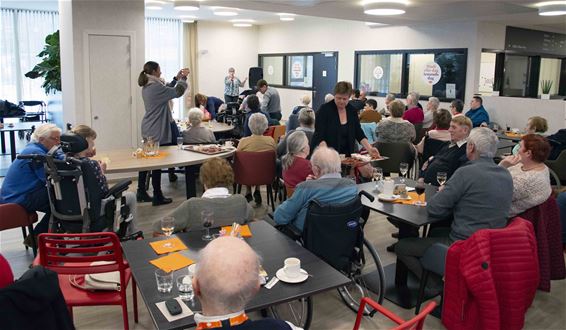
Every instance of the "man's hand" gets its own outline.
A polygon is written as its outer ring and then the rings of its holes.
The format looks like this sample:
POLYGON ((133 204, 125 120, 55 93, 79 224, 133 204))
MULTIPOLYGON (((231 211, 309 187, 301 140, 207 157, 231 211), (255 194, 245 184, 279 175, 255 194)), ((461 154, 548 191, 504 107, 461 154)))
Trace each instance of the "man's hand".
POLYGON ((306 178, 306 180, 315 180, 318 178, 313 174, 309 174, 306 178))

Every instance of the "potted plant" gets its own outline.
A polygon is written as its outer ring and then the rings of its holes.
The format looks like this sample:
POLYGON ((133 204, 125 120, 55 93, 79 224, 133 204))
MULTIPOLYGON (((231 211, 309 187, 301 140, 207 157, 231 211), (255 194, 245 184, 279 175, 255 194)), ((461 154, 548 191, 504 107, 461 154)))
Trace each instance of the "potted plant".
POLYGON ((41 62, 35 65, 33 69, 25 74, 26 77, 33 79, 41 77, 45 80, 42 86, 47 94, 59 92, 61 91, 61 76, 60 53, 59 30, 45 37, 45 42, 46 44, 43 50, 36 56, 42 58, 41 62))
POLYGON ((550 99, 550 91, 552 87, 553 81, 551 80, 542 80, 541 83, 541 88, 542 92, 541 99, 550 99))

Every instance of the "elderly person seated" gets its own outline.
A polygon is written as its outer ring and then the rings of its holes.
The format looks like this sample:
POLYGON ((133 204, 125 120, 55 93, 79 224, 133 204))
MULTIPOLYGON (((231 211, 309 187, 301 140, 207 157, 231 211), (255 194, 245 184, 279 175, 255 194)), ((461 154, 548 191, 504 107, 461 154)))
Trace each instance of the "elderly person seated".
POLYGON ((386 142, 390 143, 395 142, 411 142, 416 138, 416 133, 414 125, 408 121, 403 119, 404 107, 403 102, 397 100, 390 103, 390 110, 391 116, 379 122, 379 123, 376 129, 377 142, 386 142))
POLYGON ((210 128, 202 126, 201 125, 203 118, 203 113, 200 109, 196 108, 192 108, 188 114, 188 120, 192 126, 182 132, 183 140, 184 144, 214 143, 217 142, 213 132, 210 128))
MULTIPOLYGON (((452 117, 449 111, 445 109, 441 109, 434 112, 433 117, 433 122, 432 126, 436 128, 427 131, 426 135, 430 139, 438 140, 443 141, 451 141, 451 136, 449 130, 452 117)), ((423 153, 424 145, 426 137, 423 137, 416 147, 418 152, 421 154, 423 153)))
MULTIPOLYGON (((545 136, 544 135, 548 130, 548 124, 546 119, 542 117, 539 116, 529 117, 525 130, 526 134, 537 134, 541 136, 545 136)), ((518 145, 515 145, 512 151, 512 155, 517 155, 519 151, 520 147, 520 144, 516 144, 518 145)))
POLYGON ((288 132, 285 136, 281 138, 277 147, 277 155, 280 159, 287 151, 287 136, 296 131, 301 131, 305 133, 310 143, 311 143, 314 132, 315 116, 314 111, 310 108, 304 108, 299 111, 298 117, 300 126, 294 130, 288 132))
POLYGON ((510 217, 516 216, 530 208, 541 204, 547 200, 552 192, 549 176, 549 168, 544 164, 550 151, 550 146, 548 142, 544 137, 533 134, 528 134, 523 137, 519 143, 520 147, 518 155, 509 156, 504 159, 498 164, 508 169, 513 179, 513 198, 510 213, 510 217))
POLYGON ((283 170, 282 175, 286 187, 294 190, 296 185, 306 180, 308 176, 313 174, 310 162, 306 158, 310 153, 309 140, 304 132, 300 131, 292 132, 287 139, 287 154, 283 156, 281 161, 283 170))
POLYGON ((380 114, 384 117, 389 117, 390 115, 390 106, 391 102, 395 101, 395 99, 396 99, 394 94, 387 94, 384 100, 385 105, 380 111, 379 109, 380 114))
MULTIPOLYGON (((214 213, 214 226, 223 226, 230 225, 234 222, 245 223, 253 219, 253 211, 243 196, 238 194, 232 196, 227 188, 233 186, 234 176, 232 168, 226 160, 221 158, 215 157, 204 162, 200 169, 199 178, 203 185, 205 190, 201 198, 194 197, 185 201, 168 215, 175 219, 175 225, 174 232, 199 230, 203 229, 201 218, 201 212, 204 210, 212 210, 214 213)), ((158 236, 163 234, 161 228, 160 221, 155 221, 153 225, 154 236, 158 236)))
POLYGON ((251 247, 243 240, 229 236, 215 239, 200 251, 195 274, 193 278, 192 285, 200 303, 202 310, 194 315, 197 329, 222 328, 247 329, 296 329, 291 323, 281 320, 265 318, 255 321, 250 320, 245 312, 246 305, 257 293, 260 289, 259 277, 260 259, 251 247))
MULTIPOLYGON (((98 204, 89 206, 94 209, 102 217, 105 213, 105 206, 108 202, 108 199, 102 199, 109 193, 109 188, 106 177, 104 173, 106 169, 106 163, 102 161, 97 161, 90 158, 96 154, 95 141, 97 134, 93 129, 86 125, 76 125, 70 132, 82 137, 88 142, 88 146, 85 150, 69 155, 82 161, 83 176, 87 184, 93 184, 88 186, 92 204, 93 202, 98 204)), ((125 235, 133 235, 137 230, 136 226, 137 210, 136 194, 130 191, 126 191, 121 194, 125 199, 125 203, 129 208, 132 219, 126 228, 125 235)), ((109 229, 105 223, 98 219, 91 222, 91 231, 101 231, 109 229)))
POLYGON ((365 103, 365 105, 362 112, 359 117, 360 121, 360 123, 372 123, 370 122, 378 123, 382 120, 382 115, 376 110, 377 106, 377 102, 376 101, 372 99, 368 99, 365 103))
POLYGON ((247 137, 253 134, 249 126, 249 121, 251 116, 256 113, 261 114, 265 116, 267 120, 269 126, 270 119, 269 115, 266 113, 261 111, 260 108, 260 102, 257 96, 253 95, 251 95, 247 97, 247 106, 249 110, 249 111, 246 115, 244 122, 244 128, 243 137, 247 137))
MULTIPOLYGON (((272 137, 263 135, 268 126, 268 117, 263 113, 252 113, 248 119, 248 124, 252 135, 241 139, 238 144, 237 151, 255 152, 270 151, 276 151, 276 145, 272 137)), ((261 194, 258 187, 256 185, 253 198, 256 204, 260 205, 262 202, 261 194)), ((251 187, 246 186, 246 198, 249 202, 252 200, 251 187)))
MULTIPOLYGON (((10 166, 0 189, 0 203, 15 203, 20 205, 28 212, 43 212, 44 216, 34 229, 34 234, 37 235, 48 231, 50 215, 50 206, 46 184, 46 177, 43 164, 27 159, 15 159, 10 166)), ((38 154, 45 155, 53 148, 60 144, 60 139, 61 131, 55 124, 44 124, 37 127, 31 137, 31 141, 20 153, 20 155, 38 154)), ((60 153, 55 156, 61 159, 63 155, 60 153)), ((26 243, 31 241, 31 237, 26 243)))
POLYGON ((408 121, 414 125, 423 123, 424 118, 424 114, 422 109, 419 103, 419 94, 415 92, 410 92, 406 99, 407 105, 407 109, 403 114, 402 118, 408 121))
POLYGON ((293 110, 286 123, 286 133, 288 134, 290 131, 294 130, 299 126, 299 122, 298 118, 300 110, 301 110, 305 108, 310 108, 311 97, 307 94, 308 95, 304 95, 301 99, 301 105, 296 106, 293 110))
MULTIPOLYGON (((458 240, 464 240, 468 238, 480 229, 489 229, 502 228, 506 226, 512 199, 513 181, 508 171, 492 162, 497 149, 498 138, 489 128, 476 128, 471 131, 466 146, 466 154, 470 162, 456 170, 454 174, 438 192, 427 201, 427 212, 429 217, 438 221, 448 219, 452 220, 449 228, 433 228, 427 238, 408 238, 400 240, 396 245, 395 251, 399 259, 414 273, 420 278, 422 271, 419 259, 430 246, 436 243, 441 243, 449 245, 458 240)), ((441 284, 440 279, 432 277, 431 288, 438 288, 441 284)))
POLYGON ((314 175, 307 180, 297 185, 292 197, 284 202, 275 210, 274 217, 275 223, 279 225, 290 225, 302 232, 304 225, 308 207, 311 200, 316 199, 323 203, 336 203, 349 201, 357 196, 357 187, 354 181, 341 177, 341 160, 339 154, 334 149, 324 146, 320 146, 314 152, 311 158, 311 164, 314 175))
POLYGON ((433 122, 433 118, 434 112, 435 114, 438 109, 440 103, 439 99, 436 97, 429 97, 428 102, 426 106, 426 110, 424 112, 423 126, 422 127, 426 129, 430 128, 432 125, 434 128, 433 122))

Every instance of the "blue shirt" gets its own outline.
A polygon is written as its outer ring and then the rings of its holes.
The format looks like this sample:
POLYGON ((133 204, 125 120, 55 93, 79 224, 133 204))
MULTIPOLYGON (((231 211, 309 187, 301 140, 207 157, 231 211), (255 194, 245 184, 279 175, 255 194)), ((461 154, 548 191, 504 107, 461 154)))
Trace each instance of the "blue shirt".
POLYGON ((322 203, 340 203, 348 201, 357 196, 358 190, 356 184, 350 179, 341 178, 339 173, 325 175, 315 180, 308 180, 297 185, 293 195, 276 209, 274 215, 274 220, 278 225, 291 224, 302 232, 306 216, 308 210, 309 202, 315 199, 322 203))
POLYGON ((206 109, 207 109, 211 116, 211 119, 215 119, 218 109, 224 102, 220 99, 213 96, 208 96, 207 99, 206 109))
POLYGON ((472 121, 473 127, 478 127, 484 122, 488 125, 490 121, 489 116, 482 104, 479 108, 475 109, 471 109, 464 115, 467 117, 472 121))
MULTIPOLYGON (((7 173, 0 190, 0 203, 15 203, 20 204, 25 201, 27 194, 35 190, 41 186, 45 185, 46 180, 44 167, 43 163, 27 160, 16 159, 10 166, 7 173)), ((22 150, 21 155, 36 154, 46 155, 48 151, 45 146, 39 143, 30 143, 22 150)), ((61 154, 55 158, 60 158, 61 154)))

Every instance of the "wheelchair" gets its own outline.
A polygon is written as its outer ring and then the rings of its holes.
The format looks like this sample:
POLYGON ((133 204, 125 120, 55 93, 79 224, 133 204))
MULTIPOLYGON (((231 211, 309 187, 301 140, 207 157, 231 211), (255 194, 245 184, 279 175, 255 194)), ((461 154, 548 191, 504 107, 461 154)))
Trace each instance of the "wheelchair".
MULTIPOLYGON (((291 226, 277 226, 282 232, 301 243, 305 248, 351 279, 351 283, 337 289, 342 300, 352 311, 357 312, 362 297, 368 297, 382 304, 385 291, 385 281, 383 268, 378 253, 370 242, 364 238, 363 230, 369 215, 369 210, 362 205, 361 200, 362 194, 372 202, 375 197, 362 190, 357 197, 344 203, 325 204, 315 200, 311 201, 309 205, 302 234, 295 228, 291 226)), ((298 326, 309 327, 312 316, 312 298, 304 299, 272 307, 272 311, 275 317, 280 317, 283 313, 286 317, 290 315, 293 319, 282 318, 288 320, 295 321, 298 326)), ((376 311, 365 307, 364 315, 373 316, 376 311)))
POLYGON ((32 166, 43 166, 46 174, 46 180, 51 212, 49 227, 49 232, 85 233, 90 232, 115 231, 121 240, 137 239, 144 236, 141 231, 128 236, 125 235, 133 217, 122 193, 130 186, 132 180, 124 180, 111 187, 106 195, 102 195, 95 187, 99 184, 95 174, 87 168, 84 161, 70 156, 87 148, 89 143, 80 136, 70 133, 61 134, 61 145, 55 150, 51 150, 48 154, 42 155, 36 154, 20 155, 16 158, 32 160, 32 166), (61 160, 55 154, 59 149, 66 155, 61 160))

